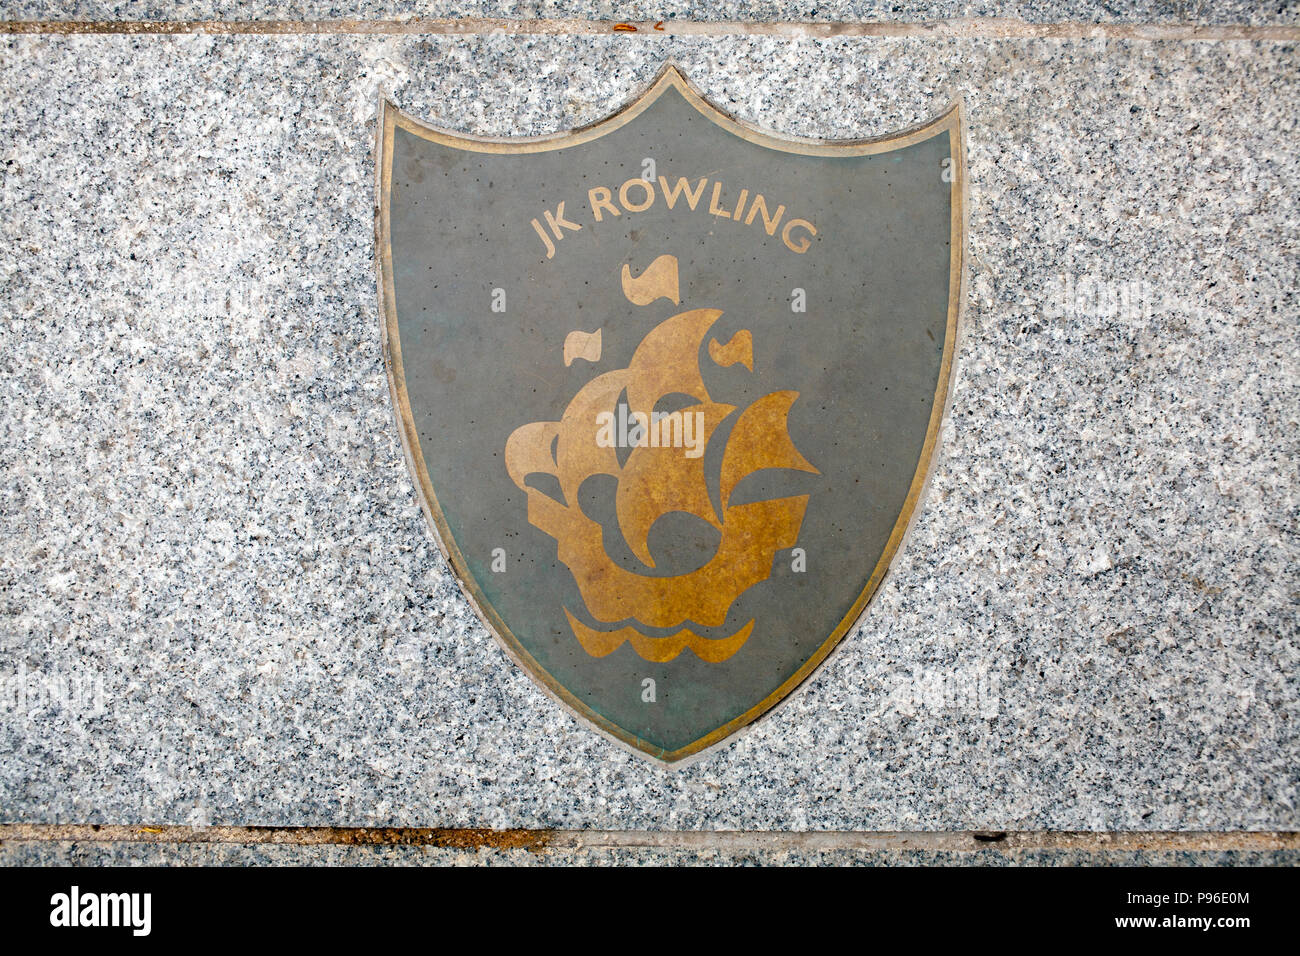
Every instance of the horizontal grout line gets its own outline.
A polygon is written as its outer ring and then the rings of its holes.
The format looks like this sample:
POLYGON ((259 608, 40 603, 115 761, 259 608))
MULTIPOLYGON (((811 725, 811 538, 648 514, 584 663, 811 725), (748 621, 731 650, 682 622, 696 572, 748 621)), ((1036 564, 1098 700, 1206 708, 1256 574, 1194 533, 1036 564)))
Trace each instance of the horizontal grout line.
POLYGON ((432 18, 392 20, 63 21, 0 21, 0 34, 73 35, 325 35, 599 35, 615 33, 628 38, 675 36, 769 36, 794 38, 895 37, 996 39, 1005 38, 1183 40, 1255 40, 1300 41, 1300 26, 1203 25, 1172 23, 1032 23, 1010 18, 970 18, 915 22, 842 22, 638 21, 624 22, 572 19, 432 18))
POLYGON ((1300 850, 1300 833, 1284 831, 1148 831, 1013 831, 1007 832, 951 831, 680 831, 392 828, 188 826, 0 824, 0 842, 42 842, 283 845, 422 846, 462 849, 595 849, 650 848, 738 851, 916 850, 970 852, 979 850, 1016 851, 1026 850, 1129 851, 1249 851, 1300 850))

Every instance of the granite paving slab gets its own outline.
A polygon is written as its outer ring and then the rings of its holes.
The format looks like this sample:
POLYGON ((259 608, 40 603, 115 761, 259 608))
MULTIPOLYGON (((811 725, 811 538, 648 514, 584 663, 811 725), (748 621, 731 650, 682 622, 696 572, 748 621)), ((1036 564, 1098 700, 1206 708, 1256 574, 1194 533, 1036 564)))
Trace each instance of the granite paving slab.
POLYGON ((935 0, 916 2, 889 0, 756 0, 497 0, 465 3, 451 0, 170 0, 5 0, 0 5, 0 19, 117 21, 134 20, 353 20, 432 18, 589 19, 619 21, 699 21, 914 22, 974 18, 1017 19, 1032 23, 1065 22, 1122 23, 1245 24, 1295 23, 1300 17, 1300 4, 1293 0, 1139 0, 1127 3, 1116 0, 974 0, 935 0))
POLYGON ((1297 427, 1299 370, 1296 45, 1280 41, 1004 40, 543 37, 194 36, 5 36, 0 64, 0 474, 0 817, 8 821, 749 829, 1295 829, 1298 781, 1297 427), (380 93, 433 124, 477 135, 538 134, 593 122, 628 100, 671 60, 723 109, 783 134, 844 137, 884 134, 935 116, 959 93, 968 110, 971 267, 952 407, 934 477, 911 537, 862 625, 797 695, 730 745, 681 771, 652 766, 578 724, 507 660, 458 590, 423 521, 395 430, 380 350, 373 252, 373 132, 380 93))

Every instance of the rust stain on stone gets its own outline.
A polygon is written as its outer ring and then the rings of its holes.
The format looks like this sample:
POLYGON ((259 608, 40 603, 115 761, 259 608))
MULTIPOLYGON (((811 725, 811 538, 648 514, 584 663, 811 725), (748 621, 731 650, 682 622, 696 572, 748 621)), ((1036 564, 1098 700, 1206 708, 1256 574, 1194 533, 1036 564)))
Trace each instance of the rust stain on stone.
POLYGON ((1246 851, 1250 852, 1300 851, 1300 833, 1292 831, 1120 831, 1098 832, 1054 831, 837 831, 786 832, 776 831, 642 831, 381 827, 294 827, 220 826, 212 827, 29 823, 0 825, 0 848, 10 843, 41 843, 214 844, 308 846, 315 845, 436 847, 457 851, 525 850, 532 853, 569 852, 596 849, 632 849, 671 848, 745 853, 860 849, 956 852, 991 851, 1012 854, 1035 850, 1069 850, 1091 853, 1147 851, 1188 852, 1246 851))
POLYGON ((523 849, 538 853, 549 844, 551 831, 523 829, 385 827, 371 828, 323 827, 317 828, 249 827, 272 837, 271 842, 302 842, 303 833, 311 834, 308 842, 354 846, 428 846, 463 850, 494 849, 523 849))

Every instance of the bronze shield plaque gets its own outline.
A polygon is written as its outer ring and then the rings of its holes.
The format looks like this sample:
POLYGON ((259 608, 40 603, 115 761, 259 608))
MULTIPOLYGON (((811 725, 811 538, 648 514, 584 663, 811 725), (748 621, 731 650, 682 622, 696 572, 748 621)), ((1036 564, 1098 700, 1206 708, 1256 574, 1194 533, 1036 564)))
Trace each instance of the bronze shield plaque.
POLYGON ((433 529, 467 596, 514 660, 577 715, 628 746, 665 762, 679 761, 722 740, 776 705, 820 664, 861 616, 899 546, 924 485, 945 404, 956 338, 963 246, 961 117, 958 105, 923 127, 872 141, 813 142, 759 133, 710 105, 671 67, 636 101, 593 127, 540 139, 485 141, 438 131, 385 105, 381 119, 378 237, 386 359, 402 438, 433 529))

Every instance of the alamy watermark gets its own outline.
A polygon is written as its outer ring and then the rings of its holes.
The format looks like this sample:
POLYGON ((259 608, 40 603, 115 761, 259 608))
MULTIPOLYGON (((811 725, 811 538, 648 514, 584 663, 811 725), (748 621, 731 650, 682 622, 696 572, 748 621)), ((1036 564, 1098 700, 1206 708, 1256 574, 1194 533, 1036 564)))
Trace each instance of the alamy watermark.
POLYGON ((1177 293, 1168 287, 1140 277, 1122 279, 1086 274, 1077 276, 1068 274, 1049 278, 1044 289, 1044 314, 1051 318, 1088 318, 1117 319, 1126 321, 1147 320, 1163 316, 1181 315, 1190 318, 1210 316, 1216 311, 1203 301, 1177 293))
POLYGON ((1000 681, 997 674, 989 671, 980 671, 974 674, 942 672, 914 667, 910 676, 904 675, 898 684, 886 695, 876 713, 880 716, 889 712, 912 717, 921 712, 958 711, 989 719, 1000 714, 1002 697, 1000 681))
POLYGON ((685 449, 685 457, 694 459, 703 455, 707 438, 705 431, 705 416, 702 411, 688 412, 677 411, 648 413, 630 410, 626 404, 619 404, 617 414, 608 411, 599 413, 596 418, 596 444, 601 448, 672 447, 685 449))
POLYGON ((106 696, 102 674, 75 668, 65 674, 59 671, 28 671, 25 663, 20 663, 16 671, 0 674, 0 712, 29 719, 33 712, 50 709, 84 717, 103 715, 106 711, 106 696))

